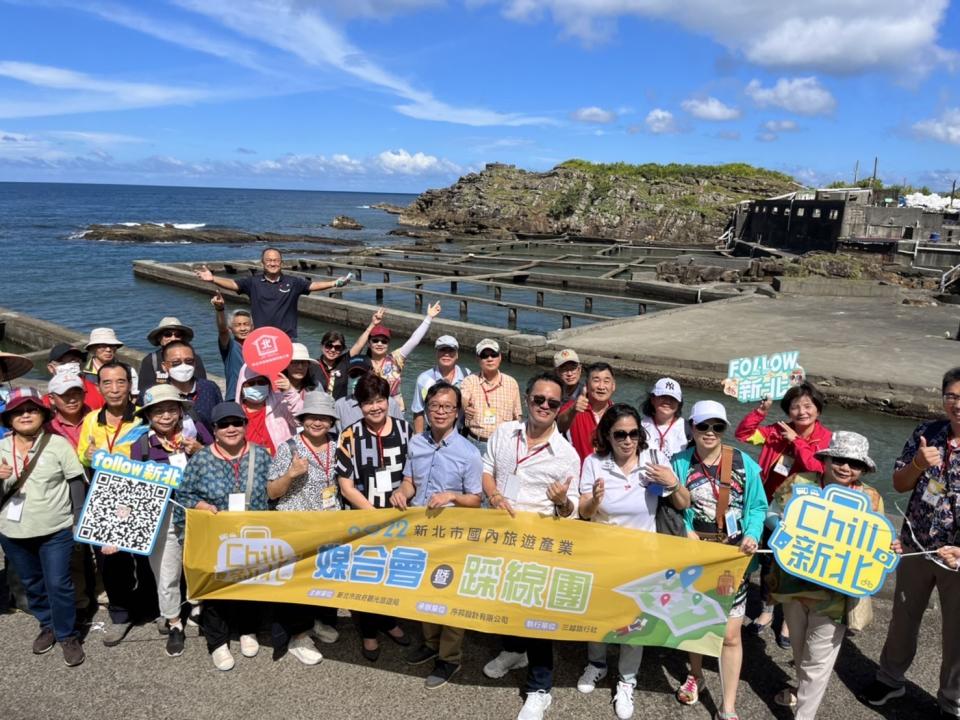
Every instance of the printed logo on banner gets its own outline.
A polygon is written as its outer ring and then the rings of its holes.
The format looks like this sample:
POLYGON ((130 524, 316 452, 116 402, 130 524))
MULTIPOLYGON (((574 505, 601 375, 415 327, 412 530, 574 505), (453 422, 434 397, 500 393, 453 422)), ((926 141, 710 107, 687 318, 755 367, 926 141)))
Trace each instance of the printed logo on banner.
POLYGON ((229 535, 221 540, 218 550, 215 572, 218 579, 230 582, 279 586, 292 579, 298 558, 289 544, 283 540, 271 537, 270 528, 259 526, 244 526, 238 535, 229 535))
POLYGON ((824 489, 811 485, 796 486, 784 510, 783 517, 768 543, 778 564, 785 572, 838 592, 859 597, 875 594, 882 586, 888 574, 896 568, 900 557, 889 548, 896 535, 892 525, 885 515, 871 510, 868 497, 863 493, 833 484, 824 489))
POLYGON ((741 403, 756 402, 768 397, 774 400, 781 399, 791 387, 801 384, 805 378, 805 372, 798 362, 798 351, 788 351, 763 356, 747 357, 734 359, 729 362, 728 376, 723 382, 723 394, 736 398, 741 403))
MULTIPOLYGON (((702 566, 690 566, 679 573, 674 569, 652 574, 617 587, 614 591, 633 599, 645 614, 663 621, 675 636, 681 637, 727 621, 727 613, 716 600, 699 591, 693 584, 702 576, 702 566)), ((730 595, 735 588, 726 587, 726 576, 722 576, 717 588, 718 595, 730 595)))

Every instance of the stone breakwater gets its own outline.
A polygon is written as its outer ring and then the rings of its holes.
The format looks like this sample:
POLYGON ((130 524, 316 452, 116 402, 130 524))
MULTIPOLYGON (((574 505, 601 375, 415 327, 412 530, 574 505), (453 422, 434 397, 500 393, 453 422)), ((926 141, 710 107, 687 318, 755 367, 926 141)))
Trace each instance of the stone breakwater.
POLYGON ((310 235, 274 233, 269 232, 257 233, 228 228, 178 228, 171 224, 161 225, 147 224, 130 226, 126 225, 107 225, 95 224, 89 226, 82 234, 85 239, 143 243, 176 243, 180 242, 218 244, 234 244, 257 243, 277 244, 290 243, 311 243, 344 246, 362 246, 364 241, 358 240, 310 235))

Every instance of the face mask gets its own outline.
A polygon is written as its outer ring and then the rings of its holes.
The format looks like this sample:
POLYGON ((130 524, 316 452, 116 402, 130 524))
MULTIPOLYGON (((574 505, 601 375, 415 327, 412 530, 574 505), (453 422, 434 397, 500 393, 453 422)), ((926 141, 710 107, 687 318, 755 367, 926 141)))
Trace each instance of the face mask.
POLYGON ((168 372, 169 376, 174 380, 178 382, 187 382, 193 379, 195 370, 194 366, 185 364, 181 364, 170 368, 168 372))
POLYGON ((243 387, 242 392, 243 398, 252 403, 260 403, 266 400, 268 393, 268 387, 261 385, 243 387))
POLYGON ((57 367, 55 373, 60 374, 79 375, 81 371, 80 364, 77 362, 63 363, 57 367))

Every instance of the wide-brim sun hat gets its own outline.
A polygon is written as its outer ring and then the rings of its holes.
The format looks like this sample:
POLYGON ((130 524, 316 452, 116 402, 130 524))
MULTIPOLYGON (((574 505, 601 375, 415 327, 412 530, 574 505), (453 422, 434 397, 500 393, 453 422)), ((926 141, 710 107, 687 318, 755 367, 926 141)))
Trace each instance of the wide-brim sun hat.
POLYGON ((10 394, 7 400, 4 408, 0 414, 0 423, 5 427, 10 428, 9 421, 9 416, 14 410, 23 405, 28 404, 33 404, 41 409, 44 415, 44 422, 49 421, 53 415, 53 411, 44 404, 42 393, 36 388, 27 386, 14 389, 10 394))
POLYGON ((91 330, 88 342, 84 345, 84 350, 89 351, 91 347, 99 345, 108 345, 118 348, 124 345, 117 337, 113 328, 95 328, 91 330))
POLYGON ((0 352, 0 382, 7 382, 22 376, 30 372, 34 366, 33 362, 28 358, 24 356, 16 354, 4 352, 0 352))
POLYGON ((301 343, 292 343, 292 354, 290 362, 299 361, 304 361, 316 365, 320 364, 315 359, 311 357, 307 346, 301 343))
POLYGON ((143 394, 141 407, 137 409, 135 413, 141 417, 146 417, 146 412, 149 408, 164 402, 179 402, 184 410, 189 409, 194 404, 189 400, 182 397, 177 389, 171 385, 165 384, 160 384, 150 388, 143 394))
POLYGON ((866 437, 858 433, 850 431, 834 431, 828 448, 817 451, 814 455, 819 458, 829 457, 834 458, 842 458, 859 461, 865 464, 870 472, 876 471, 876 464, 869 455, 869 442, 866 437))
POLYGON ((190 343, 194 337, 194 332, 192 328, 181 323, 178 318, 170 316, 162 318, 156 327, 148 333, 147 339, 153 346, 160 346, 160 337, 163 332, 167 330, 179 330, 183 335, 183 340, 190 343))
POLYGON ((318 391, 306 393, 304 398, 302 407, 296 414, 297 419, 301 419, 304 416, 308 415, 332 417, 335 421, 339 417, 335 406, 335 402, 333 398, 330 394, 318 391))
POLYGON ((712 400, 703 400, 695 403, 691 409, 689 418, 691 423, 695 425, 708 420, 715 419, 720 420, 729 425, 725 407, 719 402, 712 400))

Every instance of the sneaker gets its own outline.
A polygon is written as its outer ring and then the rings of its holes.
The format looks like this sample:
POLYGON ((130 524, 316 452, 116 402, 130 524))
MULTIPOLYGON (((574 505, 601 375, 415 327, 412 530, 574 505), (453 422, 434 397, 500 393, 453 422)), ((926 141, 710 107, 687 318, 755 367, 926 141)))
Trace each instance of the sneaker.
POLYGON ((905 695, 905 688, 901 686, 898 688, 892 687, 878 680, 874 680, 872 684, 864 691, 863 696, 866 701, 871 705, 876 706, 881 706, 890 700, 901 697, 905 695))
POLYGON ((438 659, 434 668, 426 679, 425 684, 425 689, 436 689, 448 683, 454 674, 455 674, 461 669, 461 665, 447 662, 438 659))
POLYGON ((542 720, 547 709, 550 705, 552 701, 551 693, 541 690, 534 692, 528 692, 526 700, 516 720, 542 720))
POLYGON ((169 621, 165 618, 161 617, 156 620, 156 625, 158 633, 165 636, 169 634, 170 630, 169 621))
POLYGON ((240 647, 242 655, 248 658, 253 658, 258 654, 260 646, 255 634, 244 634, 240 636, 240 647))
POLYGON ((483 672, 488 678, 497 679, 504 677, 510 670, 524 668, 528 666, 528 661, 526 653, 518 653, 505 651, 501 651, 495 658, 487 663, 483 668, 483 672))
POLYGON ((41 655, 51 650, 56 643, 55 635, 52 628, 42 628, 33 642, 32 649, 34 654, 41 655))
POLYGON ((598 682, 607 676, 607 666, 599 667, 591 663, 587 665, 577 683, 577 688, 580 693, 588 694, 594 691, 598 682))
POLYGON ((634 710, 634 694, 635 684, 620 680, 617 685, 616 692, 613 701, 615 713, 620 720, 628 720, 632 717, 634 710))
POLYGON ((298 660, 305 665, 314 665, 318 664, 322 661, 323 656, 316 648, 308 633, 303 633, 291 639, 288 646, 288 652, 298 660))
POLYGON ((195 605, 192 605, 191 610, 188 616, 187 621, 188 626, 199 627, 199 620, 201 613, 201 606, 199 603, 195 605))
POLYGON ((85 660, 85 654, 78 636, 72 636, 62 642, 61 646, 64 662, 68 667, 74 667, 80 665, 85 660))
POLYGON ((313 632, 322 643, 329 644, 335 643, 339 638, 339 633, 337 629, 318 620, 314 624, 313 632))
POLYGON ((234 667, 235 661, 228 644, 225 643, 214 650, 211 655, 214 664, 217 669, 221 671, 229 671, 234 667))
POLYGON ((133 623, 128 622, 116 623, 112 622, 106 626, 103 640, 103 644, 108 647, 119 645, 131 628, 133 623))
POLYGON ((185 634, 182 626, 177 625, 175 626, 170 626, 168 630, 165 653, 169 657, 176 657, 182 655, 184 651, 185 639, 185 634))
POLYGON ((405 662, 410 665, 420 665, 432 660, 438 656, 438 650, 429 647, 424 644, 422 644, 410 652, 404 657, 405 662))
POLYGON ((703 678, 698 678, 692 675, 688 675, 685 681, 678 689, 675 694, 676 698, 681 704, 688 705, 693 705, 697 703, 699 699, 699 691, 705 684, 703 678))

